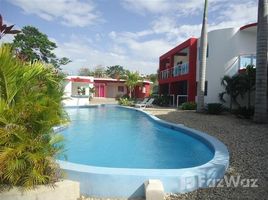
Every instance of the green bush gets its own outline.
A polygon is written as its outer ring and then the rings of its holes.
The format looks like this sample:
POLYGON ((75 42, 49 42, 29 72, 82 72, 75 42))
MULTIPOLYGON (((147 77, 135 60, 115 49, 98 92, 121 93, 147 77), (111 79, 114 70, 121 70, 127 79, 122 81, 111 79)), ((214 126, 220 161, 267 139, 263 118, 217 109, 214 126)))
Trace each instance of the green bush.
POLYGON ((118 103, 119 105, 128 106, 134 106, 134 101, 130 99, 126 98, 119 98, 118 103))
POLYGON ((248 107, 250 108, 246 107, 240 107, 236 110, 234 110, 234 113, 237 117, 249 119, 254 115, 254 107, 248 107))
POLYGON ((9 47, 0 47, 0 70, 1 74, 0 83, 0 185, 4 185, 9 187, 18 186, 29 189, 41 184, 53 184, 61 175, 59 167, 55 161, 55 156, 63 150, 62 142, 63 138, 62 136, 53 132, 53 127, 68 121, 67 116, 62 106, 61 102, 63 94, 63 86, 62 88, 63 77, 57 73, 54 69, 39 62, 29 63, 24 62, 13 56, 9 47))
POLYGON ((206 109, 209 114, 213 114, 217 115, 222 113, 224 110, 224 106, 220 103, 209 103, 208 102, 207 107, 206 109))
POLYGON ((185 102, 181 104, 180 108, 183 110, 196 110, 196 106, 197 106, 195 102, 185 102))

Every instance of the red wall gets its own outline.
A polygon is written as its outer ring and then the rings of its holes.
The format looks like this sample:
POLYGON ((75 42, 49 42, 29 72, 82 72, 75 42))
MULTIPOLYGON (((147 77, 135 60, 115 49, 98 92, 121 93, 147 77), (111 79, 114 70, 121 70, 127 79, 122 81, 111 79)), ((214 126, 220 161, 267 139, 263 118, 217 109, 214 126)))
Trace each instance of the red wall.
MULTIPOLYGON (((159 71, 165 69, 160 65, 162 64, 164 60, 169 60, 169 63, 168 68, 172 68, 174 64, 173 56, 178 52, 185 48, 189 47, 189 73, 187 74, 174 77, 170 77, 166 79, 163 80, 159 79, 159 81, 160 89, 162 84, 169 84, 180 81, 187 80, 188 84, 188 101, 195 101, 196 91, 196 77, 197 47, 197 39, 195 38, 191 38, 174 48, 160 57, 159 67, 159 71)), ((171 87, 171 92, 173 92, 177 89, 171 87)), ((165 92, 161 91, 159 92, 163 93, 165 92)))
POLYGON ((142 98, 149 97, 150 95, 150 84, 148 83, 143 83, 143 85, 139 86, 137 86, 135 87, 134 92, 135 98, 142 98), (146 93, 143 93, 142 88, 145 87, 146 91, 146 93))
MULTIPOLYGON (((142 98, 149 97, 150 95, 150 83, 145 82, 140 86, 136 86, 134 90, 134 94, 135 98, 142 98), (145 87, 146 89, 146 93, 143 93, 142 91, 142 87, 145 87)), ((105 89, 104 92, 105 96, 103 97, 106 97, 107 91, 107 90, 106 86, 108 82, 113 82, 115 81, 103 80, 96 80, 94 81, 96 85, 101 85, 101 84, 105 85, 105 89)), ((119 81, 122 83, 125 81, 119 81)), ((128 90, 127 93, 129 93, 128 90)))

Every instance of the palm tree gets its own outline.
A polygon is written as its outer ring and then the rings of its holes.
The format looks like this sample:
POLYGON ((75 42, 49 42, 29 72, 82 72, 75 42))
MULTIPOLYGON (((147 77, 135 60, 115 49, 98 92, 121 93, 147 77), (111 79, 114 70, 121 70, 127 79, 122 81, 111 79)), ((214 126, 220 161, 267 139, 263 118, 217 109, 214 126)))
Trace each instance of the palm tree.
POLYGON ((132 93, 135 87, 136 86, 138 85, 140 81, 140 77, 138 73, 139 72, 133 72, 127 71, 126 74, 126 83, 125 83, 129 90, 129 97, 132 98, 132 93))
POLYGON ((251 92, 255 90, 256 74, 256 68, 255 70, 254 65, 249 65, 246 67, 246 71, 243 73, 239 74, 239 84, 241 87, 240 94, 243 99, 245 93, 246 94, 247 94, 248 99, 247 100, 248 106, 246 107, 250 108, 251 106, 251 92))
POLYGON ((254 121, 258 123, 263 123, 267 122, 267 67, 268 38, 268 1, 266 0, 259 0, 258 7, 258 14, 257 37, 257 42, 256 57, 257 61, 256 68, 256 85, 255 102, 255 106, 254 121))
POLYGON ((208 6, 208 2, 209 1, 205 0, 204 12, 203 17, 203 21, 201 33, 200 49, 201 55, 199 67, 199 78, 197 92, 197 112, 203 112, 204 108, 204 100, 205 82, 206 72, 206 68, 207 44, 207 18, 208 6))
POLYGON ((221 83, 222 85, 225 89, 225 91, 219 94, 219 97, 221 101, 226 102, 224 99, 224 95, 226 94, 229 95, 230 98, 229 107, 231 113, 233 106, 233 104, 238 102, 236 100, 239 94, 241 94, 241 86, 239 89, 239 75, 235 75, 231 77, 226 75, 226 76, 223 77, 221 83))
POLYGON ((53 68, 45 65, 40 62, 29 63, 23 62, 13 55, 10 47, 6 45, 0 48, 0 183, 10 187, 15 186, 21 186, 27 188, 32 188, 37 185, 44 184, 52 184, 60 177, 59 168, 55 161, 55 155, 62 150, 62 136, 54 133, 52 127, 66 122, 66 116, 61 103, 63 92, 63 88, 61 84, 63 77, 58 74, 53 68))

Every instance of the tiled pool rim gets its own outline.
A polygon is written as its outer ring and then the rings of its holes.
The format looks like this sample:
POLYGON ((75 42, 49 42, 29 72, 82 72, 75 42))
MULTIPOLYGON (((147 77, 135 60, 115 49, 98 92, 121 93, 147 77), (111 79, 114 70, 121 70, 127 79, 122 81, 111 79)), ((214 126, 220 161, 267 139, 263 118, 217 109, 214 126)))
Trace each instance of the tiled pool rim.
MULTIPOLYGON (((146 112, 141 109, 121 106, 117 105, 112 106, 118 106, 123 108, 135 110, 144 114, 157 123, 175 130, 177 130, 203 141, 209 146, 214 149, 214 157, 208 162, 202 165, 194 167, 177 169, 146 169, 124 168, 116 168, 100 167, 78 164, 65 161, 57 160, 60 166, 66 173, 68 179, 80 182, 80 190, 83 195, 88 195, 94 197, 119 197, 128 198, 144 196, 144 182, 149 179, 159 179, 163 183, 165 192, 170 193, 183 193, 192 191, 200 188, 207 187, 214 181, 223 177, 229 165, 229 153, 226 146, 217 139, 205 133, 185 126, 181 124, 173 124, 160 119, 146 112)), ((86 108, 102 106, 111 106, 111 105, 103 105, 81 106, 66 106, 66 108, 86 108)), ((63 127, 57 127, 55 131, 61 131, 63 127)))

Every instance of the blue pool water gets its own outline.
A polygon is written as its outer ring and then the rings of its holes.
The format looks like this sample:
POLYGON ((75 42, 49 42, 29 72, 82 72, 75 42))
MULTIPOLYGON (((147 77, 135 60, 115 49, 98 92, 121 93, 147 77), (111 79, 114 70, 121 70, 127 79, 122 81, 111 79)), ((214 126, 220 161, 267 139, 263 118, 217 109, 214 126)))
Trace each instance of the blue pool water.
POLYGON ((69 127, 62 132, 65 137, 65 144, 67 160, 71 162, 101 167, 126 168, 174 169, 192 167, 206 163, 213 158, 214 154, 213 150, 203 142, 196 138, 169 128, 163 126, 151 120, 148 116, 141 112, 115 106, 102 106, 95 108, 70 108, 66 109, 71 119, 71 123, 69 127))

